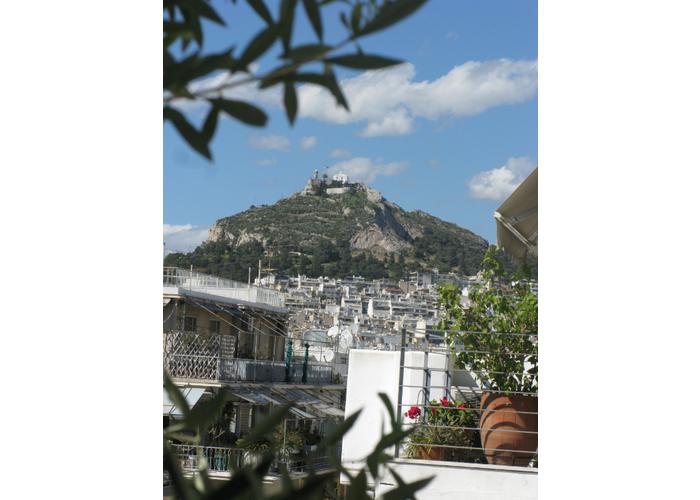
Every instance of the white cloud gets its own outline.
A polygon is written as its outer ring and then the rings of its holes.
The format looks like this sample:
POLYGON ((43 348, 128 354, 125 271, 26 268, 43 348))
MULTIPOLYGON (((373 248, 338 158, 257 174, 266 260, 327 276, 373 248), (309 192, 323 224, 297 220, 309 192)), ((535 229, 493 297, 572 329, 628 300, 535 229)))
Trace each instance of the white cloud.
POLYGON ((288 149, 290 145, 290 141, 287 137, 278 135, 261 135, 251 137, 248 142, 250 146, 257 149, 276 150, 284 151, 288 149))
POLYGON ((302 149, 307 150, 311 149, 317 145, 317 138, 314 136, 310 136, 306 137, 302 137, 300 141, 300 145, 302 149))
POLYGON ((274 159, 262 159, 255 162, 260 166, 272 166, 276 165, 277 161, 274 159))
POLYGON ((206 239, 208 235, 209 227, 195 226, 191 224, 177 225, 163 224, 163 234, 165 245, 165 253, 180 252, 188 252, 193 250, 206 239))
POLYGON ((408 63, 385 70, 369 71, 340 82, 351 109, 350 113, 335 105, 333 98, 322 88, 306 85, 299 89, 300 115, 322 121, 340 124, 366 123, 360 134, 364 136, 391 135, 401 135, 413 132, 415 118, 436 119, 453 116, 458 117, 474 115, 493 107, 518 103, 533 98, 537 90, 537 61, 514 61, 506 59, 483 62, 469 61, 455 67, 446 74, 432 81, 415 81, 416 68, 408 63))
MULTIPOLYGON (((299 116, 336 124, 362 124, 359 134, 368 137, 382 135, 403 135, 413 132, 416 118, 434 120, 450 117, 461 117, 474 115, 494 107, 514 104, 526 101, 534 97, 537 91, 537 60, 523 60, 497 59, 489 61, 467 61, 434 80, 415 81, 416 67, 409 63, 382 70, 364 72, 340 82, 351 109, 351 113, 336 105, 335 100, 326 89, 315 85, 305 84, 298 88, 299 116)), ((266 107, 281 108, 281 91, 277 86, 261 91, 253 84, 245 84, 212 95, 249 101, 266 107)), ((212 89, 232 79, 223 73, 192 85, 191 90, 212 89)), ((191 106, 202 106, 203 102, 196 101, 191 106)))
POLYGON ((194 227, 190 224, 179 225, 163 224, 163 235, 169 235, 191 230, 194 227))
POLYGON ((524 179, 533 171, 536 166, 530 158, 526 157, 514 157, 508 159, 504 165, 487 171, 481 172, 471 178, 467 183, 470 193, 474 198, 501 201, 511 194, 524 179))
POLYGON ((360 132, 360 135, 366 137, 372 137, 384 135, 405 135, 413 132, 413 120, 409 115, 406 109, 401 108, 390 112, 379 121, 371 122, 360 132))
POLYGON ((350 156, 352 156, 351 155, 350 151, 342 149, 333 149, 329 155, 333 158, 346 158, 350 156))
POLYGON ((351 181, 356 182, 371 183, 379 176, 394 176, 404 171, 408 165, 404 162, 398 162, 382 163, 381 160, 373 160, 363 157, 358 157, 337 163, 329 167, 327 171, 330 176, 340 172, 347 174, 351 181))

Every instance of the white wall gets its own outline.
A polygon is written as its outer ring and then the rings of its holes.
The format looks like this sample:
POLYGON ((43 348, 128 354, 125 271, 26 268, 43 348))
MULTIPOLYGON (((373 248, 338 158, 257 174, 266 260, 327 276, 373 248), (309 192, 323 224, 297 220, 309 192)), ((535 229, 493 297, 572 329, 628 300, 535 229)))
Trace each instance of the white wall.
POLYGON ((353 463, 366 457, 372 450, 381 437, 382 431, 390 429, 390 424, 383 404, 377 395, 380 392, 386 392, 394 407, 397 402, 400 352, 396 351, 389 352, 383 351, 352 349, 349 355, 345 414, 346 418, 359 409, 364 409, 355 424, 343 439, 342 452, 342 461, 351 468, 353 463), (381 421, 385 422, 382 430, 381 421))
MULTIPOLYGON (((537 500, 537 469, 525 470, 517 470, 511 467, 419 460, 397 459, 391 466, 406 483, 434 475, 435 479, 427 486, 416 494, 417 500, 430 500, 440 498, 478 500, 537 500)), ((381 480, 376 493, 382 494, 396 487, 393 477, 389 474, 381 480)))

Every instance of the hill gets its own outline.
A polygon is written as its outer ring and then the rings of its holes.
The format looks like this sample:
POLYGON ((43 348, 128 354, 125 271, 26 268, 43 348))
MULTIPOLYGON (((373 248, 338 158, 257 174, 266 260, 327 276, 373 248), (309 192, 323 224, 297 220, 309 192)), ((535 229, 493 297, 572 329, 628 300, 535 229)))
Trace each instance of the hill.
POLYGON ((309 182, 304 190, 269 206, 255 206, 241 213, 218 220, 210 230, 207 240, 189 254, 175 253, 165 257, 165 266, 193 267, 197 270, 246 282, 249 268, 257 269, 259 259, 263 259, 263 266, 273 268, 280 274, 341 277, 353 274, 373 278, 403 278, 409 271, 437 268, 442 272, 454 271, 464 274, 476 274, 488 244, 485 239, 468 230, 420 211, 406 211, 399 206, 383 198, 381 194, 365 185, 313 180, 309 182))

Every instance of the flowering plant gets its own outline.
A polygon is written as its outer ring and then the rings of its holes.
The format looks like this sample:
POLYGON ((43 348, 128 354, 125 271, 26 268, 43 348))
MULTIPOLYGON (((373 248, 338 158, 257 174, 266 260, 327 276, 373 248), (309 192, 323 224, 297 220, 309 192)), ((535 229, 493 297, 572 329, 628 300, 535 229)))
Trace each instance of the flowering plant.
POLYGON ((479 445, 477 418, 474 410, 462 403, 458 405, 444 396, 441 400, 432 400, 425 409, 425 414, 418 405, 410 407, 403 415, 415 424, 416 429, 411 435, 407 450, 408 456, 416 458, 459 461, 469 458, 463 449, 429 445, 441 445, 471 447, 475 447, 479 445))

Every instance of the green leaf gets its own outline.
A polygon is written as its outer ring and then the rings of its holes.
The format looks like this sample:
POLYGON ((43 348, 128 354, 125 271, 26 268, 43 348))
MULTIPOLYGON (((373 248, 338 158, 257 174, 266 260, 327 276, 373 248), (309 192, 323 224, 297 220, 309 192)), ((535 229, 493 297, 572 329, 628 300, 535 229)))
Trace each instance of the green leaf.
POLYGON ((320 44, 308 44, 295 47, 284 54, 284 57, 293 61, 296 62, 312 60, 322 56, 334 48, 331 46, 320 44))
POLYGON ((348 111, 350 110, 349 106, 346 100, 334 74, 332 70, 328 69, 325 74, 328 80, 328 84, 324 86, 326 86, 331 93, 335 97, 337 104, 342 106, 348 111))
POLYGON ((209 160, 213 159, 208 147, 208 142, 202 133, 201 133, 192 126, 181 113, 172 107, 167 106, 163 109, 164 119, 170 121, 175 127, 182 138, 196 151, 209 160))
POLYGON ((318 494, 321 493, 326 483, 330 483, 335 477, 335 471, 331 471, 316 475, 310 475, 305 479, 300 489, 287 491, 283 494, 273 496, 274 500, 287 500, 308 499, 319 498, 318 494))
POLYGON ((257 34, 245 49, 239 60, 243 66, 246 66, 261 56, 273 45, 279 33, 279 25, 273 24, 262 30, 257 34))
POLYGON ((261 483, 273 460, 273 455, 267 452, 264 456, 259 465, 254 469, 252 474, 248 465, 235 473, 230 480, 225 482, 222 486, 202 498, 208 500, 229 500, 233 498, 238 498, 250 490, 253 482, 261 483))
POLYGON ((212 105, 234 118, 242 122, 253 126, 257 126, 261 127, 266 125, 267 121, 267 114, 257 107, 245 102, 236 100, 228 100, 219 98, 217 99, 210 99, 212 105))
POLYGON ((400 442, 413 433, 414 429, 410 428, 405 430, 397 429, 388 434, 383 436, 377 444, 373 453, 381 453, 387 448, 395 445, 400 442))
POLYGON ((202 128, 202 133, 207 141, 211 141, 215 132, 218 122, 218 117, 219 109, 212 105, 206 118, 202 128))
POLYGON ((232 69, 236 63, 231 54, 233 49, 228 49, 222 53, 196 58, 194 63, 185 76, 188 82, 207 75, 213 71, 220 70, 232 69))
POLYGON ((206 430, 209 424, 216 420, 228 399, 225 389, 220 389, 216 395, 212 398, 201 402, 192 409, 185 420, 188 426, 193 430, 206 430))
POLYGON ((268 25, 275 24, 271 14, 266 5, 264 1, 260 0, 247 0, 247 2, 268 25))
POLYGON ((388 2, 384 3, 375 17, 367 22, 363 28, 355 36, 363 36, 386 28, 396 23, 412 14, 426 3, 427 0, 397 0, 390 3, 388 2))
POLYGON ((303 0, 304 7, 308 18, 314 29, 317 35, 319 40, 323 41, 323 29, 320 11, 316 0, 303 0))
POLYGON ((352 54, 348 55, 344 55, 328 58, 324 61, 353 69, 368 69, 370 70, 383 68, 403 63, 403 61, 375 55, 359 54, 352 54))
POLYGON ((218 14, 215 9, 210 6, 205 0, 180 0, 177 5, 184 11, 190 12, 199 17, 203 17, 223 26, 225 26, 225 22, 223 20, 218 14))
POLYGON ((290 42, 292 34, 294 19, 294 12, 297 4, 297 0, 281 0, 280 5, 279 26, 280 24, 280 34, 285 52, 288 52, 290 48, 290 42))
POLYGON ((346 500, 362 500, 367 499, 367 478, 366 473, 363 468, 352 480, 349 487, 347 491, 346 500))
POLYGON ((354 33, 359 33, 360 29, 360 24, 362 12, 362 3, 357 3, 353 8, 351 16, 351 28, 354 33))
POLYGON ((397 428, 396 427, 397 420, 394 408, 387 394, 382 392, 377 395, 381 400, 387 410, 389 414, 391 423, 393 428, 397 428))
POLYGON ((294 83, 290 82, 285 82, 284 89, 284 103, 286 112, 290 125, 293 125, 296 117, 298 104, 297 100, 297 96, 295 88, 294 83))
POLYGON ((181 38, 182 42, 182 50, 185 51, 189 45, 190 42, 193 38, 194 40, 200 48, 203 42, 203 34, 201 26, 201 22, 199 17, 187 11, 183 11, 184 24, 188 26, 192 34, 191 37, 181 38))
POLYGON ((180 464, 178 459, 171 449, 169 444, 164 440, 163 467, 168 473, 176 498, 180 498, 184 500, 194 499, 196 493, 193 489, 190 482, 186 481, 180 468, 180 464))
POLYGON ((347 418, 337 426, 330 431, 322 440, 319 444, 319 448, 329 447, 335 445, 348 431, 354 424, 362 410, 358 410, 347 418))
POLYGON ((250 442, 255 442, 260 440, 273 431, 277 425, 281 423, 285 416, 288 412, 292 405, 289 403, 274 409, 264 420, 257 424, 245 438, 250 442))

